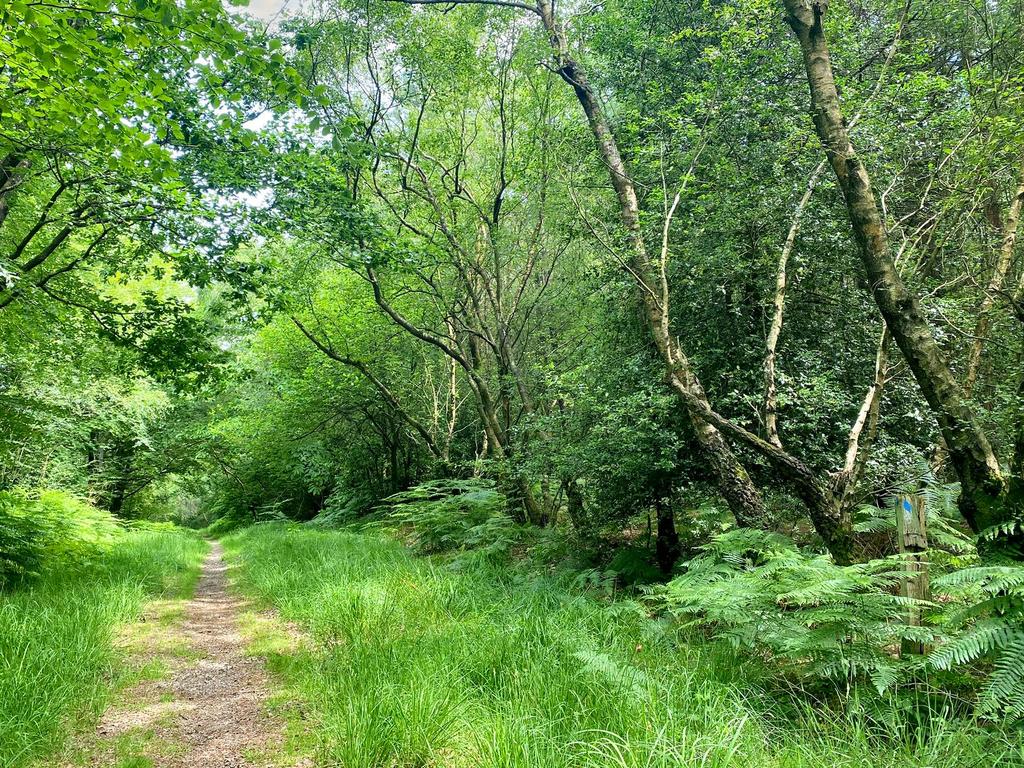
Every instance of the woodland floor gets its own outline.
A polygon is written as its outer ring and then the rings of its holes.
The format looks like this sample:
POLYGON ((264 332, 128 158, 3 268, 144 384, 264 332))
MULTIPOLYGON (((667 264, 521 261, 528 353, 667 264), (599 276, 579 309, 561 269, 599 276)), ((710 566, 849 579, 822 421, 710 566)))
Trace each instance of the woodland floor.
POLYGON ((267 523, 226 536, 227 563, 220 543, 213 543, 192 598, 150 602, 143 620, 123 626, 117 641, 123 668, 112 675, 110 705, 58 758, 37 762, 33 768, 306 768, 322 766, 431 766, 447 768, 635 768, 639 766, 715 766, 719 768, 967 768, 1024 766, 1019 740, 938 719, 907 740, 878 737, 874 720, 801 706, 780 687, 756 688, 765 677, 753 663, 738 666, 735 654, 723 645, 671 637, 634 602, 598 600, 580 590, 479 557, 445 561, 415 556, 391 535, 267 523))
POLYGON ((274 687, 261 659, 246 654, 247 641, 242 632, 247 602, 229 591, 222 547, 215 541, 203 565, 200 579, 192 599, 150 603, 143 622, 126 628, 120 639, 133 682, 120 693, 100 718, 93 733, 79 737, 61 765, 127 768, 258 768, 287 765, 302 768, 312 763, 282 759, 285 724, 267 707, 274 687))

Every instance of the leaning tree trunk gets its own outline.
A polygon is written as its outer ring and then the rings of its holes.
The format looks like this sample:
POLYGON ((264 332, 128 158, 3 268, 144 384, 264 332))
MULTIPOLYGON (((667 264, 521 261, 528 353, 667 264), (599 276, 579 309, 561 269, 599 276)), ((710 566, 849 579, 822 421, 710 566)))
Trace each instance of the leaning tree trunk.
POLYGON ((766 352, 763 366, 765 386, 763 412, 766 439, 774 445, 781 448, 782 444, 778 428, 778 405, 776 365, 777 350, 782 329, 788 278, 788 263, 801 227, 803 215, 809 204, 813 193, 824 168, 824 160, 814 170, 808 182, 804 193, 796 207, 788 233, 780 254, 776 274, 776 285, 773 297, 773 306, 772 319, 766 341, 766 352))
POLYGON ((1020 220, 1024 206, 1024 166, 1022 166, 1019 184, 1009 206, 1001 230, 1001 243, 995 266, 978 309, 976 323, 969 355, 964 387, 966 396, 971 395, 979 375, 983 351, 989 333, 990 323, 990 314, 995 304, 996 298, 1003 287, 1012 263, 1020 220))
POLYGON ((700 445, 708 458, 720 492, 740 525, 766 528, 770 523, 760 494, 718 430, 689 404, 693 398, 709 408, 704 390, 686 356, 672 337, 669 328, 669 308, 648 255, 639 222, 639 204, 635 188, 612 132, 584 70, 570 55, 564 30, 556 18, 551 0, 539 0, 537 8, 556 58, 557 72, 573 89, 585 113, 599 152, 609 172, 619 205, 621 220, 632 249, 629 260, 630 270, 640 292, 646 323, 666 367, 669 381, 681 396, 685 409, 700 445))
POLYGON ((840 104, 823 25, 828 0, 784 0, 788 21, 800 44, 811 96, 812 115, 817 132, 842 191, 861 257, 876 303, 893 338, 902 353, 941 429, 953 466, 961 482, 960 511, 975 532, 1008 519, 1004 495, 1005 485, 989 441, 975 418, 920 307, 917 296, 908 289, 896 269, 868 173, 853 146, 840 104))

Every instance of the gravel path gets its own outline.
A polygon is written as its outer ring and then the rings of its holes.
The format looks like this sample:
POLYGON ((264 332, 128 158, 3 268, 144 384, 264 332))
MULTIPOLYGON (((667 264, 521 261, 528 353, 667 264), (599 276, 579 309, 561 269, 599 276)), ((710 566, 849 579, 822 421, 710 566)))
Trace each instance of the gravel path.
POLYGON ((165 671, 158 680, 145 680, 127 691, 121 703, 106 712, 98 725, 96 740, 87 751, 86 765, 115 766, 124 758, 125 743, 130 744, 133 755, 147 758, 148 764, 162 768, 259 768, 281 764, 268 757, 282 740, 283 725, 268 714, 269 679, 261 661, 245 655, 245 642, 239 630, 239 615, 246 603, 227 591, 226 567, 220 543, 214 543, 204 565, 194 597, 185 603, 183 617, 148 632, 141 648, 133 648, 129 661, 140 667, 149 664, 165 671))

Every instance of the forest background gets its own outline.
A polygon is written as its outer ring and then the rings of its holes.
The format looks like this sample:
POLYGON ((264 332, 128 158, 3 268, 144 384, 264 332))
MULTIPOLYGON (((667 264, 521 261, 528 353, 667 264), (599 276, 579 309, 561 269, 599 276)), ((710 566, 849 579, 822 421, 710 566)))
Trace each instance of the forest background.
POLYGON ((12 0, 0 15, 0 586, 14 591, 72 551, 73 520, 170 521, 216 534, 256 522, 291 521, 333 526, 393 521, 420 552, 466 552, 568 574, 599 592, 646 585, 651 611, 730 644, 844 709, 861 690, 1003 729, 1024 715, 1024 332, 1024 257, 1017 237, 1024 200, 1024 28, 1021 2, 944 0, 613 0, 595 5, 506 0, 322 1, 266 24, 229 13, 215 0, 52 3, 12 0), (912 575, 897 534, 897 498, 923 498, 933 591, 919 604, 899 591, 912 575))

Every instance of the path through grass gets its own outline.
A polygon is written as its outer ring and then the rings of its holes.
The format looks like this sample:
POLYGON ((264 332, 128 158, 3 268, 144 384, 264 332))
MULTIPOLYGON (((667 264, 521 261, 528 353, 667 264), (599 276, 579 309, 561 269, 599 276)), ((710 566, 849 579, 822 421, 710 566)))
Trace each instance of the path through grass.
POLYGON ((47 573, 38 584, 0 596, 0 768, 16 768, 57 749, 79 720, 96 715, 121 672, 113 645, 115 626, 137 619, 146 600, 157 595, 180 596, 190 592, 198 575, 200 562, 207 545, 196 537, 173 531, 137 531, 126 534, 114 549, 88 565, 47 573))
POLYGON ((799 696, 777 702, 723 648, 681 644, 671 630, 649 619, 635 602, 604 604, 541 579, 477 561, 462 561, 460 569, 416 557, 387 537, 262 524, 225 540, 230 558, 238 564, 242 587, 309 633, 312 649, 278 661, 277 667, 307 704, 306 734, 324 764, 358 768, 393 766, 578 768, 675 766, 785 768, 1023 765, 1021 746, 960 724, 934 720, 925 728, 914 729, 894 712, 888 724, 862 716, 815 713, 809 706, 800 714, 799 696))
POLYGON ((249 653, 242 627, 245 602, 227 589, 226 569, 219 545, 215 542, 203 564, 201 578, 189 599, 150 602, 145 621, 126 626, 121 638, 126 651, 125 666, 141 671, 135 684, 121 688, 94 727, 79 734, 59 765, 66 768, 312 768, 303 755, 286 751, 282 722, 267 709, 273 694, 263 662, 249 653))

